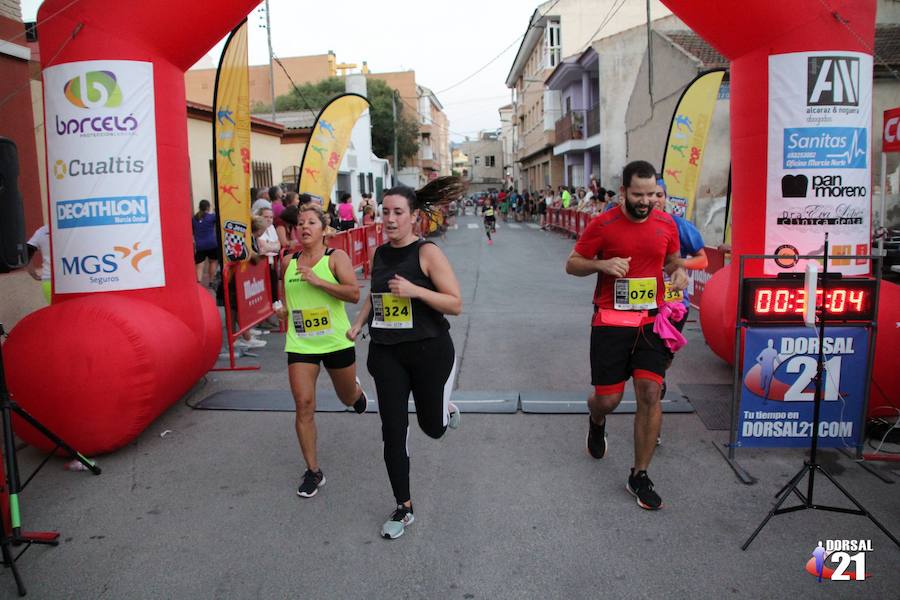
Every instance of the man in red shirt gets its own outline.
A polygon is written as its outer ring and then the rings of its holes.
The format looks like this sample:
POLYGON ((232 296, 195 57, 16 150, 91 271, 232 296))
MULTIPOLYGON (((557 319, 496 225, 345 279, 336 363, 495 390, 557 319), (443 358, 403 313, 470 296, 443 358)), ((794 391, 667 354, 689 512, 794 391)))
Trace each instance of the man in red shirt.
POLYGON ((661 424, 660 394, 662 381, 671 356, 665 344, 653 330, 658 298, 662 301, 664 291, 663 270, 668 274, 675 289, 684 289, 688 282, 680 256, 677 228, 671 216, 654 208, 656 188, 656 170, 646 161, 634 161, 624 167, 621 205, 594 218, 585 229, 566 263, 566 273, 581 277, 597 274, 590 351, 593 394, 588 400, 590 420, 587 442, 588 453, 596 459, 604 458, 607 449, 605 429, 606 418, 621 402, 626 381, 633 376, 637 403, 634 425, 634 463, 626 488, 636 499, 639 506, 649 510, 661 509, 662 502, 646 472, 652 458, 661 424))

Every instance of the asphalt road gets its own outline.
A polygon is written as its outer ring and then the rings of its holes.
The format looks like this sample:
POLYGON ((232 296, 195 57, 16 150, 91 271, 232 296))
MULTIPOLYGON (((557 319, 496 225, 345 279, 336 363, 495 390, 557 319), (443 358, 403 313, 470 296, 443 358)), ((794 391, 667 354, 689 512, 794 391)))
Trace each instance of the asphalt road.
MULTIPOLYGON (((665 415, 663 439, 649 472, 666 504, 658 513, 639 509, 624 488, 632 457, 632 416, 612 415, 609 420, 610 455, 597 462, 584 452, 585 415, 463 414, 462 427, 435 442, 413 427, 410 442, 416 522, 400 540, 385 541, 377 533, 394 505, 381 457, 378 415, 318 413, 320 457, 328 482, 314 499, 300 499, 295 493, 303 469, 290 413, 196 411, 178 402, 127 448, 99 459, 103 475, 63 471, 63 460, 54 458, 24 492, 21 503, 25 530, 59 529, 62 543, 56 548, 32 547, 17 564, 33 598, 727 598, 900 598, 900 551, 864 517, 809 510, 776 517, 745 553, 739 547, 770 508, 773 494, 802 466, 803 452, 783 450, 742 451, 739 460, 760 482, 750 487, 740 483, 712 445, 728 439, 725 431, 708 431, 696 414, 665 415), (866 582, 818 582, 803 569, 819 539, 872 539, 866 582)), ((494 245, 488 247, 477 220, 468 216, 439 243, 451 259, 463 287, 464 314, 451 320, 453 337, 461 363, 457 389, 589 391, 588 342, 592 280, 567 276, 562 268, 573 242, 557 234, 501 223, 494 245)), ((900 483, 886 485, 834 451, 826 451, 822 458, 842 483, 896 534, 900 534, 900 483)), ((189 398, 192 402, 222 389, 287 389, 286 365, 277 334, 259 354, 264 368, 254 373, 211 373, 189 398)), ((675 361, 668 380, 677 383, 730 383, 731 370, 708 351, 695 322, 686 329, 691 342, 675 361)), ((816 487, 816 502, 847 505, 821 477, 816 487)), ((0 597, 14 597, 13 579, 7 569, 0 576, 0 597)), ((41 458, 28 448, 20 454, 23 474, 41 458)), ((877 470, 900 481, 899 469, 877 463, 877 470)), ((365 365, 366 342, 358 347, 359 365, 365 365)), ((363 366, 363 385, 374 389, 363 366)))

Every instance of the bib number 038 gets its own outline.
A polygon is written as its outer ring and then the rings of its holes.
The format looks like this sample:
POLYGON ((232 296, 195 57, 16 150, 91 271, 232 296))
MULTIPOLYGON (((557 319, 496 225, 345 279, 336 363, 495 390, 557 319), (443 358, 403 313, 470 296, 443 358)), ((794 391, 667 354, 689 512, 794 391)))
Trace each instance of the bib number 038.
POLYGON ((330 312, 327 307, 296 310, 292 311, 292 319, 296 335, 300 337, 322 336, 332 333, 332 326, 330 312))

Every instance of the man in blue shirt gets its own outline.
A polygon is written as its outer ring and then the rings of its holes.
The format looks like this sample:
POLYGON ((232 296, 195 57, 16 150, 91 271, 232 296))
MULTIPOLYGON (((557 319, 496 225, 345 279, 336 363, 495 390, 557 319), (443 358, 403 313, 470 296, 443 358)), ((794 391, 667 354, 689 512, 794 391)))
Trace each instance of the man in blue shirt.
MULTIPOLYGON (((701 270, 707 268, 708 260, 704 248, 705 244, 699 231, 691 222, 680 216, 670 213, 676 224, 679 237, 681 258, 685 258, 684 269, 701 270)), ((656 202, 655 208, 665 212, 666 208, 667 195, 664 180, 659 175, 657 179, 656 202)), ((688 292, 686 288, 683 293, 683 303, 686 309, 685 318, 681 321, 674 324, 680 332, 683 328, 690 310, 690 301, 688 292)))

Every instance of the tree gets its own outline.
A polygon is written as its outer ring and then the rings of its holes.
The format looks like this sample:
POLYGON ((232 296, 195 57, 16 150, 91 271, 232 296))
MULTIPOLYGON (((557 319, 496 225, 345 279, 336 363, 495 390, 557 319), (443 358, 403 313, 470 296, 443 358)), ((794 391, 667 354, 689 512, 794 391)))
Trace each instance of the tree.
MULTIPOLYGON (((373 152, 382 157, 393 155, 394 131, 394 122, 391 97, 396 91, 381 80, 370 78, 366 81, 372 126, 372 136, 373 152)), ((307 110, 314 110, 318 112, 331 99, 345 92, 344 79, 337 77, 332 77, 313 84, 305 84, 293 89, 287 94, 278 96, 275 101, 276 111, 307 110)), ((415 109, 406 105, 397 94, 397 131, 399 162, 401 167, 418 152, 418 131, 417 118, 407 116, 415 109)), ((251 110, 255 113, 271 112, 271 106, 256 103, 251 110)))

